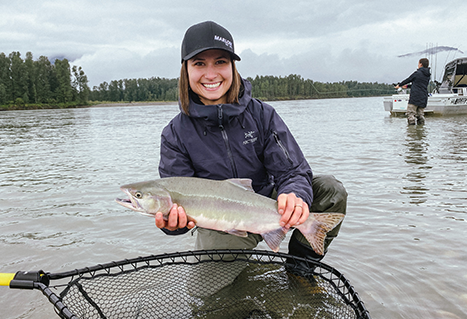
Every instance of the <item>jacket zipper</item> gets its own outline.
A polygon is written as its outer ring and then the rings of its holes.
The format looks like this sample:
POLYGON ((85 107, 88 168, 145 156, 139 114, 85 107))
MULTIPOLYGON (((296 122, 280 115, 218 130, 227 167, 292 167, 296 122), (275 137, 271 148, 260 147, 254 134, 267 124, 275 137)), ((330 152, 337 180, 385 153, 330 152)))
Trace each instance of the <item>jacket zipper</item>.
POLYGON ((226 148, 227 152, 231 165, 232 171, 234 176, 233 177, 238 179, 238 175, 235 163, 233 157, 229 142, 228 136, 222 123, 223 117, 223 111, 221 103, 220 105, 217 105, 218 109, 218 121, 221 132, 226 148))
POLYGON ((284 146, 278 135, 279 134, 275 131, 272 132, 272 133, 274 137, 276 143, 282 151, 284 154, 286 158, 289 162, 290 164, 294 164, 293 163, 292 159, 291 159, 288 151, 284 146))

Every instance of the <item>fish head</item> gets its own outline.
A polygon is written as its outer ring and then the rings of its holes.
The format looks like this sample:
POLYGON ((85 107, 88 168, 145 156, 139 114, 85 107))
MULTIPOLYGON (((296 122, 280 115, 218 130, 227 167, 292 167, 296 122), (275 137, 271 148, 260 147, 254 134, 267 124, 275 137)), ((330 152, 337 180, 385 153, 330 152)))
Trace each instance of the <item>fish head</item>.
POLYGON ((163 188, 153 185, 149 182, 143 182, 132 184, 124 185, 119 188, 128 195, 127 199, 116 198, 116 202, 125 207, 141 213, 141 214, 154 217, 157 212, 161 212, 166 220, 173 204, 170 193, 163 188))

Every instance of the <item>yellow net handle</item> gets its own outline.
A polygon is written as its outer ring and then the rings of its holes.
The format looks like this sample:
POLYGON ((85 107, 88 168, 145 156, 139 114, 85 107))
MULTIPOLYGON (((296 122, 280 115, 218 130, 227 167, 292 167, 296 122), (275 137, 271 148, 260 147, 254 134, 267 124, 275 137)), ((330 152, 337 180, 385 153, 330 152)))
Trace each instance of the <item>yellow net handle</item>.
POLYGON ((15 273, 0 273, 0 286, 9 286, 12 279, 13 280, 15 276, 15 273))

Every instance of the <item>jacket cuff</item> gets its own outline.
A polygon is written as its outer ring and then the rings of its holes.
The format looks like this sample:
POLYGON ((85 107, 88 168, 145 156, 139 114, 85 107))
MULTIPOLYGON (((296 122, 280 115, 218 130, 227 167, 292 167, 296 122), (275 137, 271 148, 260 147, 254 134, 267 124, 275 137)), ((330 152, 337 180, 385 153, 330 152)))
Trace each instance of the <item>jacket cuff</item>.
POLYGON ((170 235, 179 235, 187 233, 189 231, 188 227, 183 227, 185 228, 182 228, 172 231, 169 230, 164 228, 161 229, 165 234, 170 235))

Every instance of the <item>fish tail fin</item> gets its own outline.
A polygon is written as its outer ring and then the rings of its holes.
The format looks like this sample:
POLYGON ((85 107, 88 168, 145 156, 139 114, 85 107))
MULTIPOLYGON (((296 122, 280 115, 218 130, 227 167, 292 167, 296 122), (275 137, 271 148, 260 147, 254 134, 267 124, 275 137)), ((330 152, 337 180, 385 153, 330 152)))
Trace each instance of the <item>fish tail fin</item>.
POLYGON ((320 255, 324 255, 324 241, 326 237, 326 234, 334 228, 341 222, 345 215, 341 213, 310 213, 310 215, 306 222, 300 225, 295 227, 300 230, 300 231, 308 241, 315 252, 320 255))
POLYGON ((282 227, 269 232, 261 234, 266 243, 274 252, 278 252, 279 251, 281 242, 283 241, 288 231, 288 230, 282 227))

